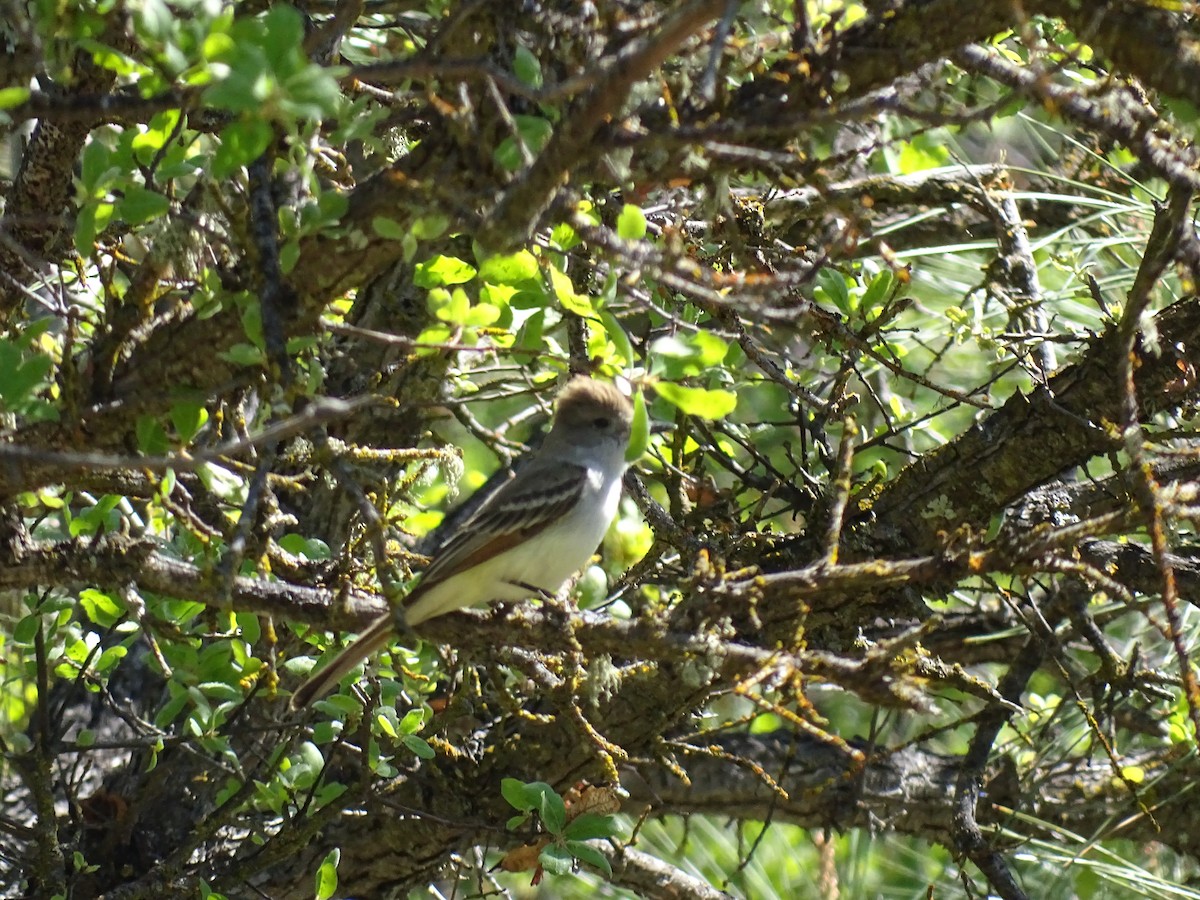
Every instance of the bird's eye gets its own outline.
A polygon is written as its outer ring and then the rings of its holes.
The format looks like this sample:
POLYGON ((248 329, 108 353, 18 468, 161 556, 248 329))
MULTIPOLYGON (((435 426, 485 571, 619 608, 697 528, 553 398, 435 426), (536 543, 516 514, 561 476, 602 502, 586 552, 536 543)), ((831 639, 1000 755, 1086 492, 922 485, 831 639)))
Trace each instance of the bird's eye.
POLYGON ((610 419, 607 417, 601 416, 593 419, 592 425, 599 429, 604 429, 608 428, 610 424, 610 419))

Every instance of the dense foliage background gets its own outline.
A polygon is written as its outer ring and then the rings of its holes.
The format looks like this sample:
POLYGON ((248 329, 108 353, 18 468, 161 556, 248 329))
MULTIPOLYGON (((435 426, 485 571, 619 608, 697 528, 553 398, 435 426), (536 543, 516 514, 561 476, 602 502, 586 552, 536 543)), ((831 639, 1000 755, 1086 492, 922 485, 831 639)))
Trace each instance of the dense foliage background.
POLYGON ((867 0, 863 2, 318 0, 293 4, 204 0, 3 0, 0 4, 3 215, 0 219, 0 704, 0 894, 43 897, 622 896, 679 897, 1200 897, 1195 637, 1200 309, 1193 195, 1199 185, 1200 40, 1194 4, 1131 0, 867 0), (585 370, 640 392, 656 428, 629 476, 621 515, 569 600, 455 614, 428 623, 307 714, 289 713, 286 697, 310 668, 398 598, 454 521, 441 516, 536 440, 558 383, 585 370))

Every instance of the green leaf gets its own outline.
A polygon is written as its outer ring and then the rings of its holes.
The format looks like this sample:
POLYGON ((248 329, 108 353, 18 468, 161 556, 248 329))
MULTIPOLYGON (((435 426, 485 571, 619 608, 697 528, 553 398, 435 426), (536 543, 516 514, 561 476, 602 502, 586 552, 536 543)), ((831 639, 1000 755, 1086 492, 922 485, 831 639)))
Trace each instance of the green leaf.
POLYGON ((112 154, 108 147, 100 140, 92 139, 86 146, 81 154, 80 169, 80 182, 83 189, 88 195, 94 197, 106 187, 112 176, 120 173, 120 167, 111 164, 112 154))
POLYGON ((601 323, 606 333, 615 346, 624 364, 631 367, 634 362, 635 356, 631 341, 615 315, 610 310, 602 310, 599 315, 601 323))
POLYGON ((564 829, 566 814, 563 799, 547 784, 548 790, 542 790, 538 810, 539 816, 546 831, 553 835, 560 835, 564 829))
POLYGON ((340 848, 334 847, 326 856, 318 868, 315 879, 315 894, 316 900, 328 900, 337 892, 338 882, 337 868, 340 861, 340 848))
POLYGON ((80 592, 79 597, 80 606, 91 621, 102 627, 107 628, 115 624, 124 613, 124 608, 110 595, 93 588, 86 588, 80 592))
POLYGON ((24 103, 29 99, 31 92, 29 88, 16 86, 0 89, 0 109, 9 109, 24 103))
MULTIPOLYGON (((553 132, 553 126, 547 119, 535 116, 519 115, 514 117, 520 137, 530 155, 535 156, 546 146, 553 132)), ((497 164, 508 171, 517 171, 525 165, 525 156, 517 139, 511 136, 504 139, 496 149, 493 155, 497 164)))
POLYGON ((573 841, 583 841, 614 837, 618 832, 615 820, 612 816, 603 816, 590 813, 584 813, 571 821, 566 827, 563 833, 564 840, 573 841))
POLYGON ((813 291, 818 300, 826 299, 833 303, 836 308, 845 315, 850 315, 854 310, 855 304, 852 300, 845 276, 834 268, 826 267, 819 272, 817 277, 818 287, 813 291))
POLYGON ((393 240, 402 241, 408 236, 409 232, 405 227, 393 219, 381 216, 377 216, 372 219, 372 228, 378 235, 386 239, 393 240))
POLYGON ((279 257, 281 270, 286 275, 291 273, 299 260, 300 252, 299 242, 293 240, 286 243, 280 248, 279 257))
POLYGON ((449 217, 440 213, 431 213, 415 219, 410 232, 417 240, 431 240, 441 236, 449 228, 450 222, 449 217))
POLYGON ((538 310, 526 320, 518 335, 515 348, 526 353, 533 354, 542 352, 545 346, 543 338, 545 323, 545 310, 538 310))
POLYGON ((501 793, 504 799, 514 808, 523 812, 527 812, 536 808, 539 802, 540 792, 533 789, 532 785, 528 785, 524 782, 514 778, 502 778, 501 787, 501 793))
POLYGON ((134 134, 129 145, 137 158, 144 163, 149 163, 152 159, 154 154, 167 144, 180 120, 182 113, 179 109, 165 111, 154 116, 145 131, 134 134))
POLYGON ((256 643, 261 637, 262 628, 258 616, 248 612, 239 612, 234 615, 238 632, 244 641, 250 644, 256 643))
POLYGON ((76 250, 83 257, 90 257, 94 249, 94 243, 98 235, 102 233, 112 219, 115 208, 113 203, 104 201, 90 201, 84 205, 77 217, 73 237, 76 250))
POLYGON ((170 446, 165 430, 161 424, 154 416, 144 415, 138 418, 135 428, 138 449, 146 455, 155 456, 166 454, 170 446))
POLYGON ((25 406, 37 389, 43 386, 54 362, 48 355, 40 353, 31 354, 15 342, 0 339, 0 397, 3 401, 3 406, 15 411, 25 406))
POLYGON ((255 367, 263 365, 265 361, 265 355, 262 349, 248 343, 238 343, 231 346, 226 350, 217 354, 219 358, 233 363, 238 366, 255 367))
POLYGON ((212 175, 216 178, 223 178, 260 157, 266 150, 275 134, 269 122, 261 118, 246 118, 227 125, 220 133, 220 144, 213 156, 212 165, 212 175))
POLYGON ((883 270, 874 277, 863 294, 861 305, 866 316, 871 319, 877 316, 891 290, 895 279, 890 270, 883 270))
POLYGON ((691 334, 675 334, 654 341, 650 349, 650 357, 655 363, 655 370, 666 375, 669 379, 678 379, 690 376, 704 375, 723 363, 729 352, 729 345, 723 338, 706 331, 699 331, 691 334))
POLYGON ((570 277, 552 264, 548 269, 548 274, 551 290, 563 308, 577 315, 590 318, 594 312, 590 298, 576 293, 570 277))
POLYGON ((540 63, 536 56, 523 44, 518 44, 514 53, 513 64, 513 70, 518 79, 531 88, 540 89, 543 84, 543 77, 540 63))
POLYGON ((655 386, 655 393, 678 408, 686 414, 712 420, 722 419, 732 413, 737 404, 737 395, 731 391, 717 389, 713 390, 703 388, 689 387, 669 382, 658 382, 655 386))
POLYGON ((379 712, 376 717, 377 723, 384 734, 392 738, 396 738, 399 736, 394 722, 395 710, 386 709, 379 712))
POLYGON ((332 556, 329 545, 317 538, 307 538, 300 534, 290 533, 281 537, 278 542, 280 547, 288 553, 310 560, 330 560, 332 556))
POLYGON ((414 734, 422 728, 424 724, 426 713, 425 709, 419 707, 409 710, 401 720, 399 726, 399 731, 403 734, 414 734))
POLYGON ((432 747, 423 739, 417 735, 411 734, 402 736, 401 740, 404 745, 419 758, 428 760, 435 757, 436 753, 432 747))
POLYGON ((179 401, 172 405, 170 412, 170 418, 181 440, 185 443, 191 440, 206 423, 208 419, 208 412, 202 404, 194 401, 179 401))
POLYGON ((633 241, 640 240, 645 237, 647 230, 647 225, 645 217, 641 209, 631 204, 625 204, 617 219, 617 235, 626 241, 633 241))
POLYGON ((38 631, 41 621, 41 613, 32 613, 19 620, 13 629, 12 636, 15 643, 27 645, 32 643, 38 631))
POLYGON ((443 255, 439 255, 416 265, 413 281, 417 287, 428 288, 465 283, 473 279, 478 271, 464 260, 443 255))
POLYGON ((596 868, 608 875, 612 875, 611 865, 607 857, 597 848, 574 841, 568 841, 564 849, 575 858, 596 868))
POLYGON ((561 223, 552 229, 550 238, 552 245, 557 245, 557 248, 563 251, 568 251, 579 244, 581 240, 573 227, 565 223, 561 223))
POLYGON ((632 424, 630 439, 625 456, 625 461, 631 464, 635 463, 642 458, 647 449, 649 441, 649 418, 643 393, 639 391, 633 397, 634 414, 632 424))
POLYGON ((148 190, 140 185, 131 185, 125 188, 124 195, 116 206, 116 213, 122 222, 130 224, 142 224, 165 214, 170 208, 170 201, 160 193, 148 190))
POLYGON ((566 848, 556 844, 550 844, 543 849, 539 855, 539 861, 544 869, 551 874, 560 875, 569 874, 574 864, 574 858, 566 848))
POLYGON ((239 476, 226 467, 210 462, 205 462, 196 467, 196 474, 203 486, 223 500, 236 501, 245 494, 245 484, 239 476))
POLYGON ((129 649, 122 645, 116 645, 106 648, 94 662, 94 668, 97 673, 103 675, 108 673, 117 666, 120 661, 124 659, 129 649))
POLYGON ((479 280, 494 284, 519 285, 537 278, 539 271, 538 259, 529 250, 522 250, 516 253, 508 255, 496 255, 488 258, 481 265, 479 271, 479 280))

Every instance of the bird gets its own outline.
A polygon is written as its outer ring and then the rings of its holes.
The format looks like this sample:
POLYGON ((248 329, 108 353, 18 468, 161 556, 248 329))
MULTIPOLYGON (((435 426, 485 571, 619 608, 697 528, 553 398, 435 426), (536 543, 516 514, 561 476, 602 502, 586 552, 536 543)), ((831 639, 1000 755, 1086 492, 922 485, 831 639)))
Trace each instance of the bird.
POLYGON ((355 666, 387 645, 393 636, 437 616, 485 602, 523 600, 534 596, 551 597, 591 558, 617 512, 634 416, 631 402, 615 385, 586 376, 575 376, 558 393, 551 428, 540 446, 517 461, 514 476, 485 500, 434 555, 416 587, 393 612, 379 617, 333 660, 302 683, 290 697, 293 710, 302 709, 332 689, 355 666))

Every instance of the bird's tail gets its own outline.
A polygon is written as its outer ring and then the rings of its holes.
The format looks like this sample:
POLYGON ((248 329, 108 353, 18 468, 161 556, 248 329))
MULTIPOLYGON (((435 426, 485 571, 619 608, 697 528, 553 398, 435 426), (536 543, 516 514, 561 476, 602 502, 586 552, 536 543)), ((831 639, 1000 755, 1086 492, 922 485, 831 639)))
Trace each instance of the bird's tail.
POLYGON ((344 649, 327 665, 307 678, 292 695, 289 706, 294 710, 302 709, 331 690, 343 677, 362 661, 387 645, 395 631, 395 618, 389 614, 378 618, 352 643, 344 649))

